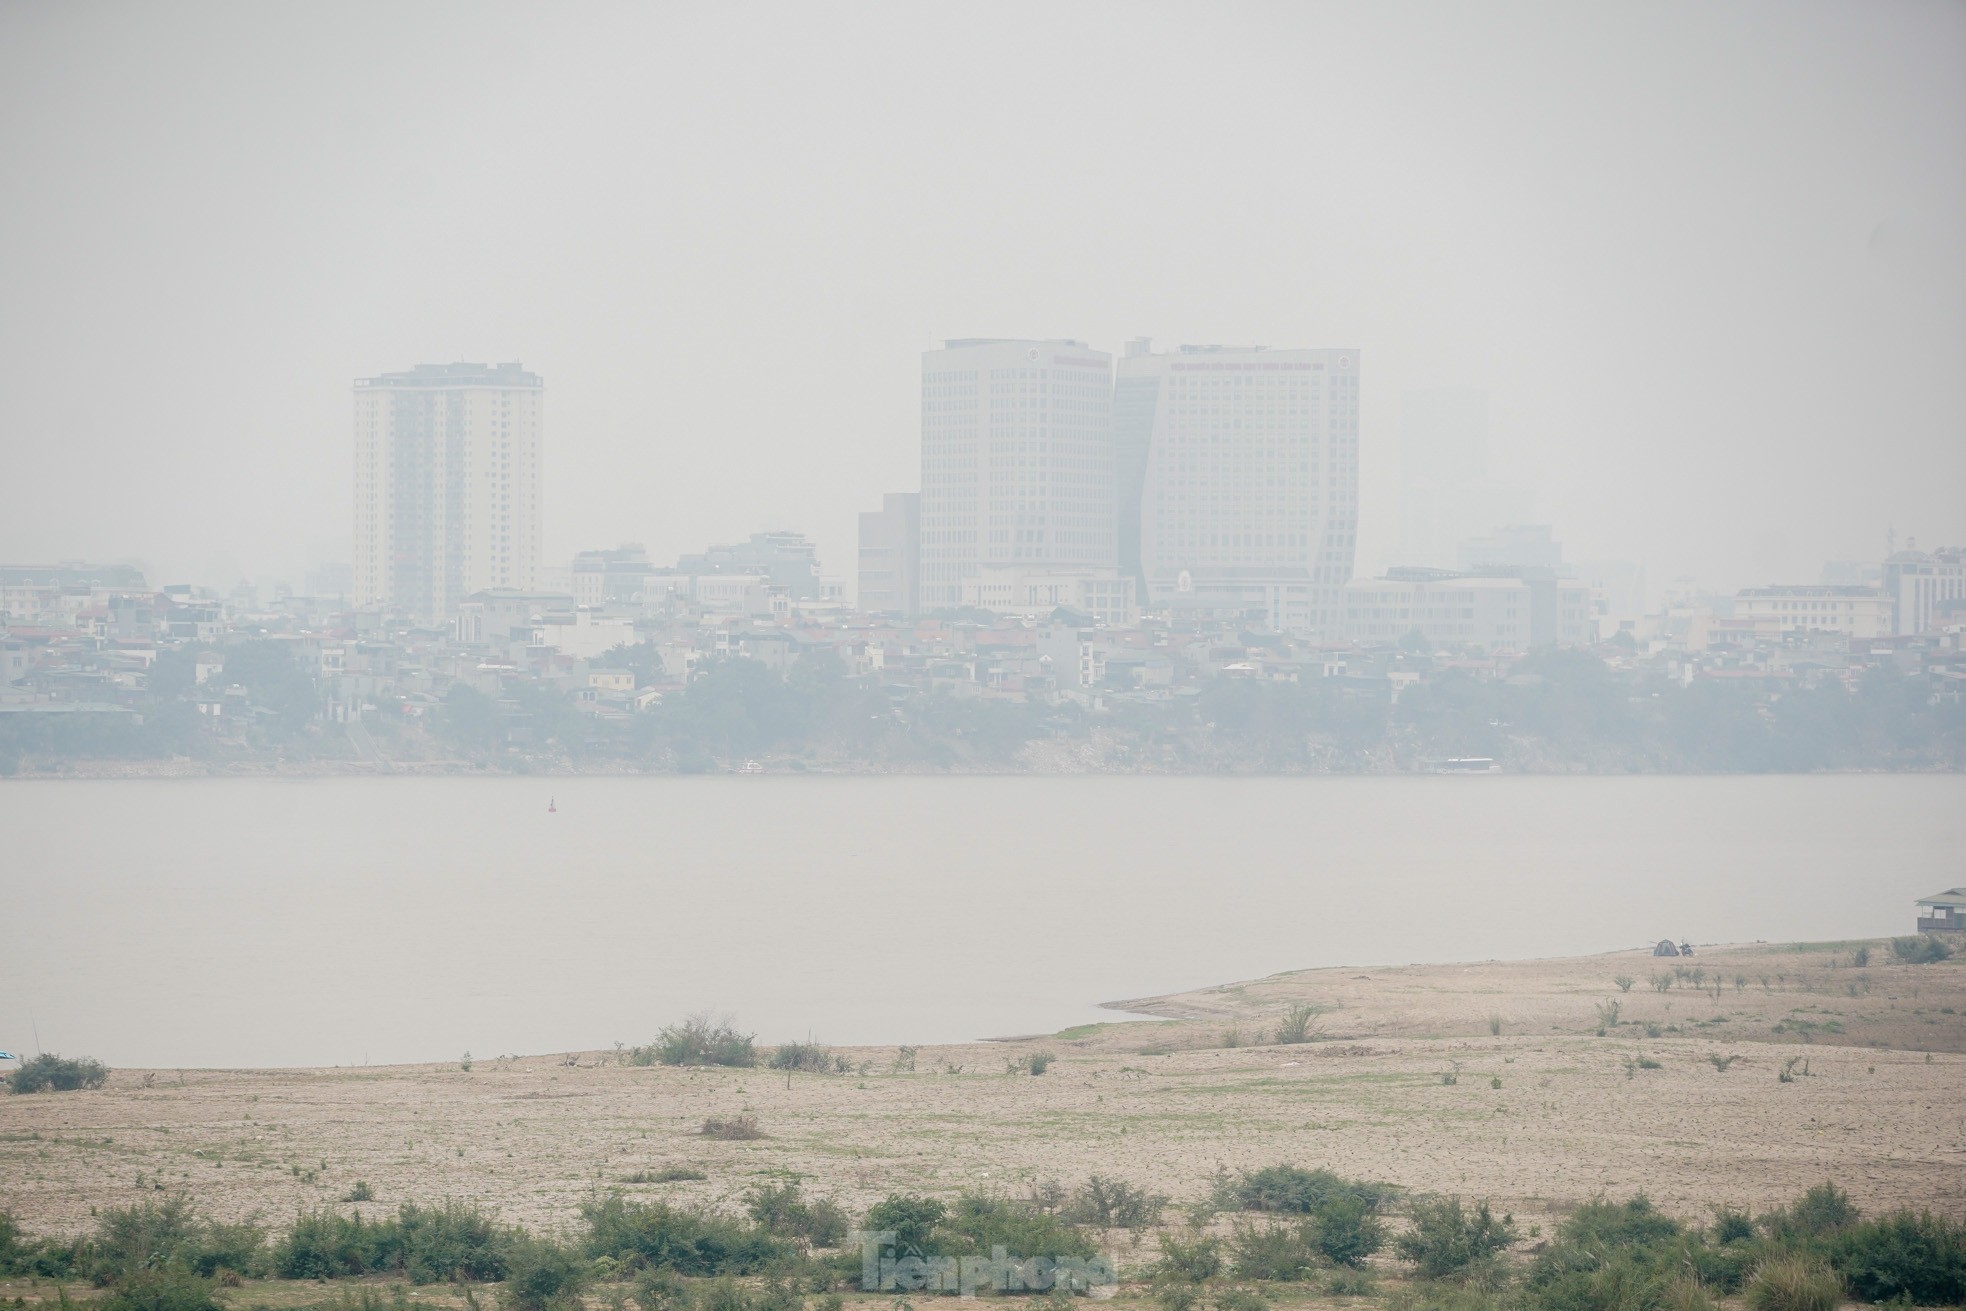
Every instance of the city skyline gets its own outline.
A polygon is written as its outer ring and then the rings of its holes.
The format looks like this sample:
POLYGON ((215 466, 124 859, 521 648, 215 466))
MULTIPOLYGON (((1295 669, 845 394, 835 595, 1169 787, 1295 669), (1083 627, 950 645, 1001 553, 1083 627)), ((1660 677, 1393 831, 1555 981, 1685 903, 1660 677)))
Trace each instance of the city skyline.
POLYGON ((1490 481, 1521 490, 1583 560, 1641 560, 1656 587, 1689 573, 1716 590, 1815 576, 1823 560, 1873 559, 1887 531, 1933 543, 1966 540, 1966 399, 1956 361, 1966 355, 1966 83, 1955 60, 1966 26, 1958 7, 1742 4, 1722 10, 1645 6, 1598 18, 1504 6, 1240 8, 1204 23, 1095 5, 1045 15, 1045 49, 929 11, 781 12, 761 30, 730 13, 604 11, 581 23, 526 8, 375 10, 397 39, 304 9, 256 9, 204 26, 139 9, 102 25, 67 7, 13 7, 0 22, 0 160, 16 187, 0 226, 11 294, 0 318, 8 473, 0 489, 0 558, 137 557, 159 577, 288 576, 353 554, 345 510, 321 492, 350 483, 345 380, 432 359, 519 359, 553 381, 553 446, 543 470, 547 557, 627 539, 665 555, 775 525, 809 532, 829 561, 849 559, 866 490, 912 484, 919 354, 948 336, 1071 337, 1116 354, 1127 340, 1354 345, 1372 362, 1360 392, 1360 573, 1401 562, 1401 396, 1443 386, 1487 393, 1490 481), (436 43, 459 52, 437 69, 414 53, 436 43))

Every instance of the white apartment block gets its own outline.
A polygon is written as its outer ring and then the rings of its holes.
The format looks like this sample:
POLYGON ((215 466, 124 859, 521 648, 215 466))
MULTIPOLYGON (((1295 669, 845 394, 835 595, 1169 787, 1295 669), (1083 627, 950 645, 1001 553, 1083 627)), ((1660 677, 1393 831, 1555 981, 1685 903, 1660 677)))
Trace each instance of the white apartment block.
POLYGON ((1884 589, 1855 586, 1819 585, 1780 585, 1743 590, 1735 595, 1733 618, 1736 624, 1753 632, 1783 634, 1820 632, 1856 638, 1884 637, 1892 634, 1894 619, 1891 599, 1884 589))
POLYGON ((490 589, 534 590, 540 585, 543 380, 514 363, 490 364, 420 365, 410 371, 357 380, 354 385, 355 493, 353 606, 378 606, 428 622, 447 619, 465 596, 490 589))
POLYGON ((1416 632, 1434 646, 1485 648, 1491 651, 1525 651, 1540 645, 1582 645, 1594 637, 1590 588, 1579 580, 1459 576, 1441 572, 1432 577, 1361 579, 1344 588, 1344 636, 1360 644, 1393 644, 1416 632))
POLYGON ((1901 635, 1917 635, 1937 632, 1946 624, 1966 618, 1966 547, 1923 552, 1912 549, 1891 554, 1883 563, 1884 587, 1894 609, 1894 633, 1901 635))
POLYGON ((1357 349, 1273 350, 1260 347, 1184 346, 1171 353, 1154 353, 1146 341, 1136 341, 1119 361, 1114 408, 1121 477, 1121 567, 1140 581, 1142 608, 1256 620, 1281 631, 1336 632, 1344 625, 1344 587, 1352 578, 1357 533, 1360 357, 1357 349))
POLYGON ((1111 418, 1111 356, 1070 340, 957 339, 923 355, 919 590, 919 605, 925 612, 963 605, 965 584, 977 581, 985 563, 1107 570, 1115 565, 1115 476, 1111 418))

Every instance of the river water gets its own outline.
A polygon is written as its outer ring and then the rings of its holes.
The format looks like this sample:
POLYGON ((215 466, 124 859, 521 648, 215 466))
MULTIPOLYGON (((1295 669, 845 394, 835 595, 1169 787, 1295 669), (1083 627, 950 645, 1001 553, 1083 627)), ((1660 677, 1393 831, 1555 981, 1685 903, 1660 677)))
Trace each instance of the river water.
POLYGON ((0 790, 0 1049, 56 1051, 137 1066, 356 1064, 585 1049, 646 1040, 662 1025, 704 1008, 732 1014, 763 1041, 930 1042, 1040 1031, 1107 1017, 1095 1004, 1299 968, 1565 955, 1627 947, 1668 935, 1701 942, 1843 938, 1909 932, 1913 898, 1966 881, 1966 776, 1779 777, 953 778, 770 776, 693 778, 11 781, 0 790))

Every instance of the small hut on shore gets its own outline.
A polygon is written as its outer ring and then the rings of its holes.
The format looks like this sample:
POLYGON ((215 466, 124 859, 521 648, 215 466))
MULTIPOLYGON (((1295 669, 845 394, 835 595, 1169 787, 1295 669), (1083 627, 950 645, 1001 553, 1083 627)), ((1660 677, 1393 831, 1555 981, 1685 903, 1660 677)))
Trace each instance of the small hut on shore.
POLYGON ((1917 932, 1966 932, 1966 887, 1958 887, 1918 900, 1915 904, 1918 909, 1917 932))

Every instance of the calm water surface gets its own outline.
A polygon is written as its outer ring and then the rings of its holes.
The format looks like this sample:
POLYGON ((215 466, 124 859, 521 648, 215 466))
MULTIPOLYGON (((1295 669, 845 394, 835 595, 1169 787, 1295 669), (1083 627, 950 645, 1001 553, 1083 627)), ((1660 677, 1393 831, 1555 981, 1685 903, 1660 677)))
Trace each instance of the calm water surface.
POLYGON ((1913 898, 1966 879, 1966 778, 1917 776, 1767 778, 951 779, 768 777, 679 779, 5 782, 0 796, 0 1049, 90 1054, 126 1066, 345 1064, 547 1052, 646 1040, 659 1026, 703 1007, 732 1012, 765 1041, 928 1042, 1038 1031, 1105 1017, 1094 1004, 1303 967, 1593 953, 1670 935, 1701 941, 1818 939, 1906 932, 1913 898))

